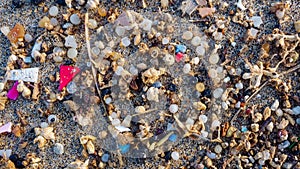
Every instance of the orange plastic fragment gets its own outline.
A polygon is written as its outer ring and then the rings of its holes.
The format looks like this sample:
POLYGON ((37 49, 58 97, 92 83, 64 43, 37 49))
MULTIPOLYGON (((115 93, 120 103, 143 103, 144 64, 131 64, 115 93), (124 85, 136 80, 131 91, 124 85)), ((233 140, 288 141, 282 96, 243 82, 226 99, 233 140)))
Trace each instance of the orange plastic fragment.
POLYGON ((25 30, 23 26, 21 24, 17 23, 13 29, 11 29, 7 36, 11 43, 15 43, 17 42, 19 38, 23 38, 25 34, 25 30))

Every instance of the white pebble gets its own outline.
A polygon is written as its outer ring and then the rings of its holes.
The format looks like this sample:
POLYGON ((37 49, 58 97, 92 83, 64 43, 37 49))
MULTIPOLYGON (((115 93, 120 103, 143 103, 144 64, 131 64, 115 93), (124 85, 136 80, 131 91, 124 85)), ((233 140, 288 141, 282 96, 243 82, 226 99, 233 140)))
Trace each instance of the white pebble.
POLYGON ((65 46, 68 47, 77 48, 77 44, 75 38, 76 37, 72 35, 68 35, 65 39, 65 46))
POLYGON ((144 30, 146 31, 150 31, 152 26, 152 21, 147 19, 143 19, 143 20, 140 24, 139 26, 144 30))
POLYGON ((222 88, 218 88, 214 90, 213 93, 214 98, 220 98, 221 97, 223 93, 223 89, 222 88))
POLYGON ((177 152, 172 152, 171 155, 172 159, 175 160, 179 160, 179 153, 177 152))
POLYGON ((175 113, 178 111, 178 105, 176 104, 171 104, 169 108, 169 111, 174 114, 175 113))
POLYGON ((10 28, 8 26, 5 26, 1 27, 1 31, 6 37, 10 31, 10 28))
POLYGON ((188 74, 191 70, 191 65, 188 63, 184 65, 183 69, 183 73, 188 74))
POLYGON ((183 33, 182 38, 185 40, 191 40, 193 36, 193 33, 191 31, 187 31, 183 33))
POLYGON ((129 72, 134 75, 138 75, 138 69, 136 67, 132 66, 129 68, 129 72))
POLYGON ((220 154, 222 152, 222 148, 221 145, 217 144, 219 145, 216 145, 214 149, 215 153, 220 154))
POLYGON ((175 59, 173 55, 168 54, 167 53, 163 59, 168 66, 169 64, 169 66, 174 64, 175 63, 175 59))
POLYGON ((300 125, 300 118, 297 118, 296 121, 297 124, 300 125))
POLYGON ((208 74, 212 79, 216 78, 218 75, 217 70, 215 69, 209 69, 208 74))
POLYGON ((198 36, 196 36, 192 39, 191 44, 194 46, 199 46, 201 43, 201 38, 198 36))
POLYGON ((106 99, 105 97, 105 102, 106 104, 110 104, 112 102, 112 98, 111 97, 107 97, 106 99))
POLYGON ((125 37, 121 39, 122 44, 124 47, 128 47, 131 43, 129 38, 127 37, 125 37))
POLYGON ((102 41, 96 41, 94 45, 100 49, 104 49, 105 47, 102 41))
POLYGON ((122 122, 118 119, 113 119, 111 123, 112 123, 113 126, 119 126, 121 123, 122 122))
POLYGON ((200 56, 204 56, 205 52, 205 48, 202 46, 197 46, 196 51, 197 55, 200 56))
POLYGON ((230 81, 230 77, 228 75, 225 79, 224 77, 224 81, 223 79, 224 83, 228 83, 230 81))
POLYGON ((169 43, 169 39, 165 37, 162 39, 162 44, 165 45, 169 43))
POLYGON ((235 104, 235 108, 240 108, 241 102, 239 101, 235 104))
POLYGON ((211 125, 211 129, 214 130, 219 126, 221 125, 219 124, 221 124, 219 120, 214 120, 211 125))
POLYGON ((200 115, 199 117, 199 121, 200 120, 204 123, 206 123, 208 119, 206 115, 200 115))
POLYGON ((271 108, 272 112, 273 111, 277 110, 279 106, 279 101, 277 98, 272 105, 271 108))
POLYGON ((50 24, 54 26, 57 26, 58 24, 58 20, 55 18, 51 18, 50 20, 50 24))
POLYGON ((235 86, 237 89, 243 89, 243 83, 239 82, 240 83, 236 83, 235 86))
POLYGON ((81 21, 81 20, 78 15, 79 14, 72 14, 70 17, 70 22, 75 25, 79 25, 81 21))
POLYGON ((24 37, 24 38, 26 42, 30 42, 34 39, 33 38, 30 34, 26 33, 24 37))
POLYGON ((77 49, 73 48, 69 48, 67 52, 67 54, 68 58, 72 59, 76 58, 78 53, 77 49))
POLYGON ((260 16, 253 16, 251 19, 253 22, 254 27, 259 28, 260 26, 263 22, 260 16))
POLYGON ((49 15, 52 16, 57 16, 58 14, 58 7, 56 6, 52 6, 49 10, 49 15))
POLYGON ((88 27, 91 29, 96 29, 97 27, 97 21, 94 19, 89 19, 88 23, 88 27))
POLYGON ((60 155, 64 153, 64 146, 61 144, 60 143, 56 143, 54 146, 53 150, 54 152, 55 153, 60 155))
POLYGON ((123 36, 124 35, 126 30, 125 29, 125 28, 121 26, 117 26, 115 30, 115 32, 116 32, 118 36, 123 36))
POLYGON ((118 66, 115 72, 116 75, 120 76, 122 73, 124 69, 122 68, 124 67, 118 66))
POLYGON ((219 55, 216 53, 212 53, 214 54, 210 55, 209 60, 210 64, 217 64, 219 60, 219 55))
POLYGON ((228 104, 226 102, 222 102, 222 108, 225 110, 229 109, 228 108, 228 104))
POLYGON ((45 128, 49 126, 47 122, 41 122, 40 126, 41 128, 45 128))
POLYGON ((205 138, 207 138, 209 133, 207 131, 203 130, 201 132, 201 136, 205 138))
POLYGON ((91 52, 94 56, 95 57, 99 55, 100 53, 100 48, 96 47, 93 47, 91 50, 91 52))
POLYGON ((284 116, 283 115, 283 111, 281 109, 277 109, 275 112, 278 117, 284 116))
POLYGON ((200 58, 198 57, 196 57, 192 59, 192 64, 198 65, 200 61, 200 58))

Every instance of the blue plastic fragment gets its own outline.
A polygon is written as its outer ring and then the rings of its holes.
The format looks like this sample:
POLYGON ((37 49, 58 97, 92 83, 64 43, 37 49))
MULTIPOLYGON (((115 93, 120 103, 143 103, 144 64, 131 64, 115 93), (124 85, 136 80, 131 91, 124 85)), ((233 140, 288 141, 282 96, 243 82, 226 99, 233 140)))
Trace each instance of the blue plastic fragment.
POLYGON ((247 127, 246 126, 242 126, 241 131, 244 132, 248 131, 247 127))
POLYGON ((174 142, 177 140, 177 135, 175 134, 173 134, 169 136, 169 141, 174 142))
POLYGON ((130 144, 126 144, 124 145, 119 145, 121 153, 123 154, 127 153, 130 149, 130 144))
POLYGON ((162 83, 160 82, 155 82, 151 85, 156 88, 161 88, 162 87, 162 83))
POLYGON ((175 53, 181 52, 184 53, 186 52, 187 48, 185 45, 176 45, 175 53))
POLYGON ((109 154, 103 154, 101 158, 102 161, 104 162, 108 162, 109 158, 109 154))

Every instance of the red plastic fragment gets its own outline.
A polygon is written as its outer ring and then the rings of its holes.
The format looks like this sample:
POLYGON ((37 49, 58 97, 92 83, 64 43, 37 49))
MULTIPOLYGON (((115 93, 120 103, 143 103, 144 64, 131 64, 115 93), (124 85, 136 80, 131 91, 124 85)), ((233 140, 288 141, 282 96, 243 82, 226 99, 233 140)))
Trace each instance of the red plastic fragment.
POLYGON ((68 84, 80 71, 81 70, 77 67, 69 66, 65 65, 61 65, 60 68, 60 81, 59 90, 61 90, 68 85, 68 84))
POLYGON ((8 98, 12 100, 16 100, 18 98, 19 94, 17 90, 18 82, 19 81, 16 81, 11 89, 8 91, 7 96, 8 98))
POLYGON ((184 56, 184 54, 180 52, 177 53, 175 58, 176 62, 180 62, 184 56))

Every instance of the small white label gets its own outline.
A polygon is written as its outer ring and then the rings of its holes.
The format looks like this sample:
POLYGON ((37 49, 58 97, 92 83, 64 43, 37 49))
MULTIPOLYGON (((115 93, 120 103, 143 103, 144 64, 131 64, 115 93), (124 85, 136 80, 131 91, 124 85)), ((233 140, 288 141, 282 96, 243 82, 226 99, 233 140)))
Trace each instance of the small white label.
POLYGON ((29 68, 25 69, 21 69, 11 70, 8 74, 8 78, 6 79, 11 80, 17 81, 15 80, 21 80, 27 82, 37 82, 38 80, 38 78, 39 68, 29 68))

